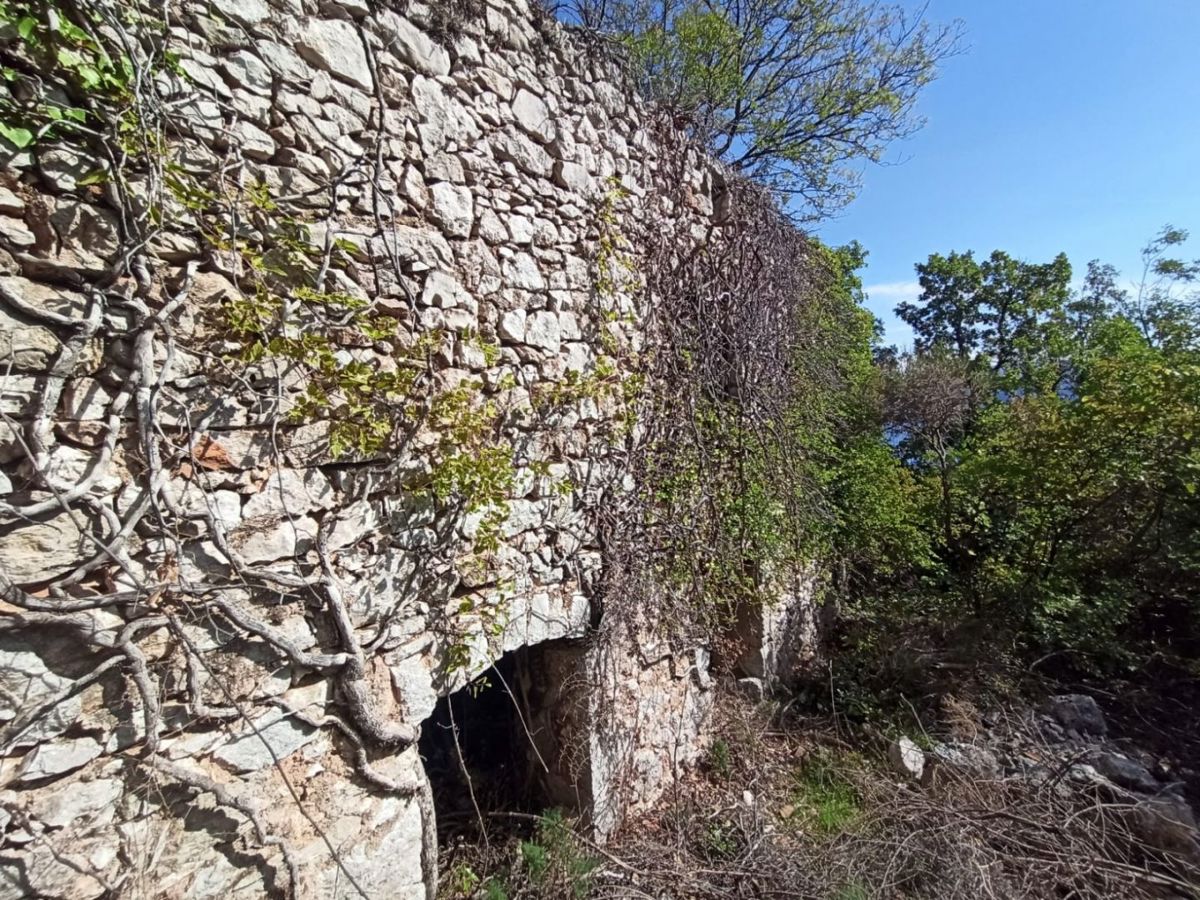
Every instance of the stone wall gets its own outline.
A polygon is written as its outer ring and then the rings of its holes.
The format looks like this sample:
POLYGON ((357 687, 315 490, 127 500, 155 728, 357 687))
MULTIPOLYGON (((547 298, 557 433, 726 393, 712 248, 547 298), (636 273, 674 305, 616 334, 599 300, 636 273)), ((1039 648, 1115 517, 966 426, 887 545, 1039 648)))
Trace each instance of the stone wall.
MULTIPOLYGON (((622 484, 622 447, 638 435, 628 377, 646 336, 627 249, 648 222, 658 153, 637 103, 610 66, 518 0, 457 4, 455 13, 417 2, 380 8, 354 0, 189 0, 171 5, 159 40, 175 54, 143 83, 162 124, 159 159, 105 154, 72 131, 51 132, 28 148, 8 147, 0 195, 0 583, 4 599, 0 630, 0 897, 260 895, 429 897, 437 855, 428 787, 413 737, 440 697, 468 682, 508 649, 587 633, 598 615, 592 591, 602 559, 593 515, 622 484), (398 396, 356 395, 351 373, 394 377, 413 369, 398 396), (299 294, 293 269, 312 263, 312 291, 299 294), (274 343, 243 325, 253 315, 274 343), (325 344, 300 350, 306 329, 325 344)), ((650 626, 593 643, 581 670, 584 805, 599 835, 654 798, 699 751, 709 685, 705 652, 680 653, 655 639, 650 626)), ((719 172, 698 161, 691 205, 672 211, 682 234, 708 229, 719 172)))

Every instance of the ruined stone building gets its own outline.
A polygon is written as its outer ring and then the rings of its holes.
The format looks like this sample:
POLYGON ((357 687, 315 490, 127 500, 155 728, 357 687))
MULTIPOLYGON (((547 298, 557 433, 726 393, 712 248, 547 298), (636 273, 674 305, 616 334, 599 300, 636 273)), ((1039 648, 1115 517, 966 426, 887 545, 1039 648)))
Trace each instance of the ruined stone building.
MULTIPOLYGON (((373 4, 352 0, 184 0, 163 6, 94 4, 94 37, 62 31, 83 58, 126 40, 132 66, 102 64, 83 130, 66 126, 4 144, 0 220, 0 897, 433 897, 438 820, 469 809, 451 751, 529 805, 568 804, 600 838, 655 799, 701 751, 712 682, 707 649, 673 643, 635 615, 604 629, 602 513, 629 484, 621 465, 626 444, 639 436, 629 362, 645 351, 645 314, 627 256, 650 215, 660 155, 644 107, 624 85, 618 66, 520 0, 373 4)), ((697 158, 674 218, 683 241, 700 240, 722 214, 721 171, 697 158)), ((745 627, 747 672, 769 676, 779 660, 779 618, 759 618, 745 627)), ((72 63, 36 82, 37 103, 76 108, 54 81, 91 76, 72 63)), ((38 51, 6 24, 0 40, 35 61, 38 51)))

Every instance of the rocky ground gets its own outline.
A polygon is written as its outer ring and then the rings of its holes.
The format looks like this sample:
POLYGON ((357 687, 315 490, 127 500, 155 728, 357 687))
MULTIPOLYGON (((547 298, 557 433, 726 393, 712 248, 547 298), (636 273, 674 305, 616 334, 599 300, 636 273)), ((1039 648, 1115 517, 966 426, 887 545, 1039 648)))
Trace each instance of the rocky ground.
POLYGON ((448 857, 442 892, 446 898, 588 897, 601 898, 803 898, 845 900, 876 898, 1179 898, 1200 896, 1200 835, 1187 792, 1195 773, 1170 753, 1151 752, 1109 720, 1090 694, 1066 693, 984 706, 949 695, 922 727, 914 716, 907 734, 797 713, 797 703, 747 700, 744 686, 730 685, 720 706, 718 734, 702 768, 670 794, 654 813, 629 824, 604 849, 569 833, 561 819, 520 822, 520 836, 496 839, 486 852, 462 846, 448 857))

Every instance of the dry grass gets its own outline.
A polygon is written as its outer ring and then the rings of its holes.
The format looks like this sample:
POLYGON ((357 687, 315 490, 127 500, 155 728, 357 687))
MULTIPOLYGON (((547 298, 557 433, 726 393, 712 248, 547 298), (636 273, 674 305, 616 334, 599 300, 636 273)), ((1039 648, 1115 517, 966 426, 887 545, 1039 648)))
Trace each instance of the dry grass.
MULTIPOLYGON (((713 900, 791 898, 797 900, 1080 900, 1200 898, 1200 867, 1194 854, 1151 847, 1145 842, 1144 807, 1093 784, 1070 778, 1071 755, 1062 745, 1040 744, 1027 710, 1008 710, 999 729, 1012 744, 1020 732, 1025 754, 1045 762, 1037 778, 973 774, 941 766, 921 786, 895 776, 882 759, 883 740, 852 733, 827 719, 800 718, 768 703, 752 709, 741 698, 725 697, 718 706, 715 741, 703 766, 671 790, 656 811, 626 825, 605 848, 561 829, 540 827, 532 816, 499 817, 489 846, 461 845, 445 858, 442 897, 502 900, 713 900)), ((931 731, 965 740, 980 734, 978 713, 970 700, 949 698, 931 731)))
MULTIPOLYGON (((927 898, 931 900, 1035 898, 1137 898, 1200 897, 1200 871, 1191 860, 1148 847, 1137 835, 1134 806, 1104 795, 1097 786, 1073 784, 1064 770, 1040 779, 982 777, 940 768, 927 787, 902 783, 879 761, 855 751, 830 725, 808 721, 784 727, 767 710, 748 711, 724 704, 721 739, 707 769, 682 786, 660 812, 627 828, 607 850, 620 865, 606 865, 595 877, 591 897, 706 900, 720 898, 802 898, 848 900, 875 898, 927 898)), ((960 728, 969 717, 967 710, 955 707, 949 718, 960 728)))

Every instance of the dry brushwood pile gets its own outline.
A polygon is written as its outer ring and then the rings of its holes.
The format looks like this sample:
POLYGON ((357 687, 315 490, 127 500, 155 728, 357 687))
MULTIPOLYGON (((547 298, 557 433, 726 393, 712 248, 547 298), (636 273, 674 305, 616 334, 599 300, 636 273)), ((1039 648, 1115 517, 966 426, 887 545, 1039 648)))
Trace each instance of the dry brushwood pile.
MULTIPOLYGON (((748 711, 741 699, 721 703, 719 735, 702 774, 679 786, 656 814, 624 830, 604 851, 587 880, 589 897, 690 898, 914 898, 1185 898, 1199 895, 1200 860, 1193 832, 1178 824, 1183 807, 1168 794, 1140 796, 1078 770, 1077 757, 1034 728, 1021 739, 1023 752, 1057 763, 1033 776, 993 767, 997 756, 981 742, 972 754, 927 751, 928 767, 919 783, 898 777, 883 758, 857 753, 832 723, 775 714, 779 707, 748 711)), ((1026 711, 1010 711, 1000 717, 1026 723, 1038 719, 1026 711)))

